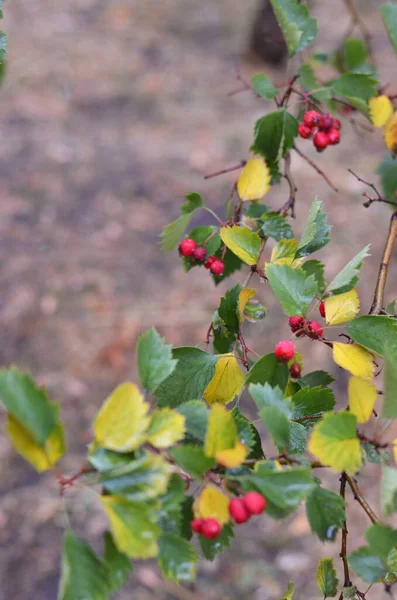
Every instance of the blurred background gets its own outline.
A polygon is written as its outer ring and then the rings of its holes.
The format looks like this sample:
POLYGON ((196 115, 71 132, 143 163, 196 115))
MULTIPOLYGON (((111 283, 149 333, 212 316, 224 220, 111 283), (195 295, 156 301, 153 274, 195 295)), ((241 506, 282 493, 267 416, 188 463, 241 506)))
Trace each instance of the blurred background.
MULTIPOLYGON (((161 254, 158 236, 164 225, 177 217, 184 194, 193 190, 202 194, 209 206, 220 213, 235 177, 234 173, 204 182, 203 174, 246 160, 255 121, 272 107, 248 92, 229 96, 237 86, 236 67, 247 77, 264 70, 276 83, 286 82, 298 63, 282 66, 266 65, 250 51, 251 30, 262 0, 162 0, 71 0, 62 4, 47 0, 12 1, 6 4, 4 28, 9 36, 8 74, 0 92, 0 262, 1 367, 14 362, 31 372, 60 404, 67 431, 70 452, 61 465, 65 473, 78 470, 91 435, 90 422, 104 399, 119 382, 136 377, 134 350, 137 335, 153 324, 173 345, 202 345, 212 313, 229 283, 215 288, 204 268, 183 274, 177 254, 161 254)), ((303 510, 280 525, 266 518, 240 528, 232 549, 213 563, 201 562, 197 585, 183 588, 162 581, 155 565, 137 562, 130 584, 116 597, 120 600, 163 600, 234 599, 273 600, 281 596, 290 580, 296 580, 296 599, 315 600, 319 596, 314 579, 319 556, 338 556, 339 543, 324 545, 312 537, 303 510)), ((300 234, 315 192, 323 200, 333 228, 332 243, 319 253, 331 277, 371 240, 373 256, 366 262, 359 287, 364 312, 368 311, 389 219, 388 207, 375 205, 365 210, 361 193, 367 190, 347 172, 347 166, 371 181, 377 182, 375 170, 386 151, 380 133, 355 130, 344 120, 341 143, 318 156, 309 142, 299 144, 325 171, 339 189, 337 194, 304 162, 294 154, 292 166, 298 189, 296 232, 300 234)), ((5 436, 0 436, 0 600, 55 600, 59 573, 60 549, 64 520, 55 482, 50 474, 39 477, 13 450, 5 436)), ((92 494, 77 487, 67 495, 67 508, 74 528, 98 548, 106 521, 92 494)), ((258 296, 269 308, 268 318, 256 326, 247 326, 246 335, 249 345, 262 355, 289 333, 288 325, 266 285, 257 284, 258 296)), ((380 20, 378 0, 358 2, 362 16, 371 31, 381 78, 397 94, 396 60, 380 20)), ((311 3, 319 24, 318 50, 336 50, 350 25, 341 0, 311 3)), ((334 370, 327 347, 302 343, 307 365, 334 370)), ((367 521, 349 495, 351 549, 360 544, 367 521)), ((287 199, 288 187, 284 182, 270 191, 266 201, 277 208, 287 199)), ((360 481, 375 509, 378 503, 370 471, 360 481)), ((397 296, 395 259, 388 282, 387 300, 397 296)), ((197 216, 193 224, 212 224, 211 217, 197 216)), ((328 476, 327 483, 337 489, 337 477, 328 476)), ((345 391, 343 377, 337 390, 341 399, 345 391)), ((371 600, 384 597, 383 591, 371 592, 371 600)), ((232 281, 242 281, 245 273, 238 273, 232 281)))

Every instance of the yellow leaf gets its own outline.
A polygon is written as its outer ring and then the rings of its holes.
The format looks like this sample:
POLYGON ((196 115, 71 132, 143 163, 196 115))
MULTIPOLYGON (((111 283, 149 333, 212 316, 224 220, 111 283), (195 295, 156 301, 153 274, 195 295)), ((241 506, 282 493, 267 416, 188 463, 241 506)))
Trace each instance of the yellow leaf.
POLYGON ((39 473, 52 468, 63 455, 65 451, 63 428, 61 424, 57 424, 43 447, 39 446, 26 429, 10 414, 8 415, 7 432, 17 452, 30 462, 39 473))
POLYGON ((372 354, 362 347, 356 344, 346 344, 337 342, 333 342, 333 358, 336 364, 350 372, 353 375, 368 380, 372 380, 374 372, 374 366, 372 354))
POLYGON ((207 430, 204 447, 205 454, 210 457, 214 457, 218 452, 229 449, 234 447, 237 440, 238 440, 237 431, 237 427, 232 415, 222 404, 215 404, 211 409, 208 420, 207 430))
POLYGON ((389 98, 384 95, 379 96, 371 98, 368 103, 369 109, 369 114, 374 127, 383 127, 391 117, 393 113, 393 106, 389 98))
POLYGON ((376 385, 360 377, 354 376, 350 378, 348 386, 348 395, 350 412, 356 416, 358 423, 366 423, 371 416, 377 397, 376 385))
POLYGON ((220 355, 215 368, 215 373, 213 378, 207 387, 204 393, 204 398, 210 405, 216 403, 227 404, 233 400, 235 396, 239 394, 243 386, 245 380, 235 355, 231 354, 220 355))
POLYGON ((144 399, 136 385, 128 382, 118 386, 107 399, 103 405, 96 418, 93 425, 95 436, 98 444, 105 448, 119 452, 128 452, 137 448, 144 442, 146 435, 145 433, 151 419, 147 415, 150 406, 144 399))
POLYGON ((393 453, 395 462, 397 463, 397 437, 393 442, 393 453))
POLYGON ((330 467, 337 472, 345 471, 350 474, 353 474, 361 468, 362 462, 360 443, 356 433, 356 416, 346 411, 342 411, 338 413, 327 413, 314 427, 308 445, 308 450, 319 460, 325 465, 330 467))
POLYGON ((248 301, 252 299, 255 296, 256 292, 254 289, 247 288, 243 288, 240 292, 239 297, 238 307, 239 315, 240 322, 243 322, 245 318, 244 314, 244 310, 248 301))
POLYGON ((229 505, 229 498, 219 490, 213 486, 207 486, 202 491, 200 495, 194 503, 193 508, 195 518, 201 518, 205 519, 210 518, 215 518, 222 526, 230 520, 228 507, 229 505))
POLYGON ((237 440, 235 447, 230 449, 224 450, 217 452, 215 457, 218 464, 220 464, 228 468, 234 468, 239 466, 243 463, 246 458, 248 454, 248 448, 244 444, 237 440))
POLYGON ((260 200, 270 189, 271 176, 268 168, 263 158, 261 157, 254 157, 248 161, 241 173, 237 183, 237 189, 239 197, 243 201, 247 201, 260 200))
POLYGON ((156 410, 152 412, 150 425, 147 434, 147 441, 157 448, 167 448, 183 438, 185 433, 185 417, 173 409, 167 408, 156 410))
POLYGON ((397 110, 386 124, 384 128, 384 137, 387 148, 394 154, 397 154, 397 110))
POLYGON ((326 297, 325 304, 326 325, 335 325, 349 321, 356 316, 359 311, 360 303, 356 288, 350 291, 339 295, 326 297))
POLYGON ((246 226, 235 225, 233 226, 220 227, 219 234, 223 242, 231 252, 237 256, 242 261, 246 264, 251 266, 256 264, 259 258, 261 243, 261 239, 259 235, 246 226))
POLYGON ((286 264, 292 266, 293 261, 295 266, 298 266, 303 260, 299 259, 294 262, 294 258, 297 248, 299 244, 298 240, 294 239, 282 239, 272 248, 271 258, 270 262, 273 264, 285 265, 286 264))

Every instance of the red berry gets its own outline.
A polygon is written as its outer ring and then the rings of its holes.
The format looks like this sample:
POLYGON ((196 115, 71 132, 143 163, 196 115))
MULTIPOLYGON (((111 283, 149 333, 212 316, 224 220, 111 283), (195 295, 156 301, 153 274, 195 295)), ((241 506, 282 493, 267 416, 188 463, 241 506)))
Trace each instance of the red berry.
POLYGON ((208 539, 215 539, 221 532, 222 528, 219 522, 213 518, 209 518, 204 520, 201 527, 201 534, 208 539))
POLYGON ((332 127, 333 123, 333 118, 327 113, 322 114, 320 117, 318 125, 321 130, 326 131, 327 131, 332 127))
POLYGON ((330 145, 337 145, 340 141, 340 133, 338 129, 332 128, 328 133, 328 140, 330 145))
POLYGON ((292 378, 296 379, 300 378, 301 374, 301 368, 299 364, 298 363, 294 363, 290 368, 289 372, 292 378))
POLYGON ((307 139, 311 137, 312 135, 312 129, 304 123, 300 123, 298 127, 298 132, 301 138, 307 139))
POLYGON ((234 521, 239 524, 244 523, 251 517, 244 503, 243 499, 235 498, 230 501, 229 506, 229 512, 234 521))
POLYGON ((193 256, 197 261, 202 262, 206 259, 207 255, 207 252, 205 248, 203 247, 198 247, 194 250, 193 255, 193 256))
POLYGON ((205 519, 199 518, 191 521, 191 527, 194 533, 199 534, 202 532, 202 527, 205 519))
POLYGON ((194 240, 190 238, 185 238, 179 245, 179 252, 181 256, 185 256, 186 257, 191 256, 196 249, 197 246, 195 240, 194 240))
POLYGON ((311 111, 306 111, 303 118, 303 123, 307 126, 311 128, 312 128, 318 124, 320 118, 320 114, 317 111, 313 110, 309 110, 311 111))
POLYGON ((318 131, 314 136, 313 141, 314 145, 319 152, 323 151, 328 145, 329 144, 328 135, 322 131, 318 131))
POLYGON ((210 267, 211 272, 215 275, 222 275, 224 271, 224 264, 220 259, 216 258, 215 259, 211 264, 210 267))
POLYGON ((251 491, 244 495, 243 500, 244 505, 246 509, 250 515, 257 515, 261 513, 265 510, 267 502, 265 498, 259 493, 255 491, 251 491))
POLYGON ((314 339, 316 339, 322 337, 323 333, 323 327, 318 322, 314 321, 310 321, 308 325, 308 331, 309 329, 308 335, 314 339))
POLYGON ((339 119, 333 118, 332 121, 332 128, 335 129, 340 130, 341 128, 341 123, 339 119))
POLYGON ((305 323, 303 317, 299 316, 292 316, 290 317, 289 318, 289 325, 292 331, 293 332, 294 332, 298 331, 304 327, 305 323))
POLYGON ((319 306, 319 310, 320 314, 324 319, 326 317, 325 310, 325 303, 326 302, 322 301, 319 306))
POLYGON ((295 351, 295 347, 293 343, 288 340, 283 340, 278 343, 274 349, 274 353, 277 359, 282 362, 287 362, 293 358, 295 351))

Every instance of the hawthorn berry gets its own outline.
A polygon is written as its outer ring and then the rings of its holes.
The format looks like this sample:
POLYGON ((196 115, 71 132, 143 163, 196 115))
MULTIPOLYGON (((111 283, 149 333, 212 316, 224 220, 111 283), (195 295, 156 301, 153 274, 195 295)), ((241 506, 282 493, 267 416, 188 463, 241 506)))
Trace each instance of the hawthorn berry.
POLYGON ((182 240, 180 244, 179 245, 179 254, 182 256, 186 257, 191 256, 196 249, 197 246, 196 241, 190 238, 185 238, 187 239, 182 240))
POLYGON ((229 512, 231 517, 237 524, 241 524, 246 522, 250 518, 250 514, 248 511, 243 499, 237 498, 233 498, 229 504, 229 512))
POLYGON ((332 121, 332 128, 335 129, 340 130, 341 128, 341 123, 339 119, 335 118, 333 118, 332 121))
POLYGON ((289 318, 289 325, 292 331, 293 332, 294 332, 298 331, 304 327, 305 323, 303 317, 299 316, 292 316, 290 317, 289 318))
POLYGON ((209 256, 205 263, 204 262, 204 266, 206 269, 210 269, 211 266, 214 261, 218 259, 217 258, 216 256, 209 256))
POLYGON ((312 129, 304 123, 300 123, 298 127, 298 132, 301 138, 307 139, 311 137, 312 135, 312 129))
POLYGON ((310 128, 311 128, 315 127, 318 123, 320 118, 320 114, 317 111, 313 110, 309 110, 311 111, 306 111, 303 118, 303 123, 310 128))
POLYGON ((275 346, 274 353, 277 359, 282 362, 287 362, 293 358, 295 351, 295 347, 290 340, 286 340, 281 341, 275 346))
POLYGON ((203 247, 197 247, 193 252, 193 256, 197 261, 202 262, 206 259, 207 255, 207 252, 205 248, 203 247))
POLYGON ((224 271, 224 262, 217 258, 215 258, 215 260, 211 263, 210 268, 211 272, 215 275, 222 275, 224 271))
POLYGON ((330 130, 333 124, 333 118, 327 113, 323 113, 320 117, 318 125, 319 127, 322 131, 326 131, 330 130))
POLYGON ((201 528, 201 534, 208 539, 215 539, 221 532, 222 528, 220 524, 217 520, 212 518, 204 519, 201 528))
POLYGON ((265 510, 267 502, 265 498, 259 493, 255 491, 250 491, 245 494, 242 500, 246 509, 250 515, 257 515, 261 513, 265 510))
POLYGON ((308 335, 314 339, 317 339, 323 336, 323 327, 318 322, 314 321, 310 321, 308 325, 308 331, 309 329, 308 335))
POLYGON ((320 314, 324 319, 326 317, 325 310, 325 303, 326 302, 322 301, 319 306, 319 310, 320 314))
POLYGON ((300 378, 301 374, 301 368, 299 364, 297 363, 293 363, 295 364, 292 364, 289 370, 290 376, 295 379, 296 379, 300 378))
POLYGON ((333 128, 327 133, 328 137, 328 140, 330 145, 337 145, 340 141, 340 133, 338 129, 334 128, 333 128))
POLYGON ((193 519, 191 522, 191 528, 194 533, 199 534, 202 532, 202 526, 204 522, 204 519, 200 518, 196 519, 193 519))
POLYGON ((317 150, 319 152, 323 151, 328 145, 329 141, 327 133, 326 133, 322 131, 318 131, 314 136, 313 141, 313 143, 317 150))

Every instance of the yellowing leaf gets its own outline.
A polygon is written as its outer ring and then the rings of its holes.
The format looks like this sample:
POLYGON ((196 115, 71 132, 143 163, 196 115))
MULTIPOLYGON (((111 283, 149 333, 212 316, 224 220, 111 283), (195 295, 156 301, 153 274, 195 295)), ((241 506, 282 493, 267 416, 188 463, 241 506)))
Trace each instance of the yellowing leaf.
POLYGON ((395 462, 397 463, 397 437, 393 442, 393 453, 395 462))
POLYGON ((235 396, 239 394, 243 386, 245 379, 237 360, 233 353, 232 354, 220 355, 215 368, 215 373, 213 378, 207 387, 203 395, 205 399, 210 405, 216 403, 227 404, 233 400, 235 396))
POLYGON ((57 424, 43 447, 37 444, 30 434, 11 414, 8 415, 7 432, 17 452, 30 462, 39 473, 52 468, 63 455, 65 451, 63 428, 61 424, 57 424))
POLYGON ((229 505, 229 498, 219 490, 213 486, 207 486, 202 491, 200 495, 194 503, 193 508, 195 518, 201 518, 205 519, 210 518, 215 518, 222 526, 230 520, 228 507, 229 505))
POLYGON ((363 347, 356 344, 346 344, 337 342, 333 342, 333 358, 336 364, 350 372, 351 374, 368 380, 372 380, 374 372, 373 355, 363 348, 363 347))
POLYGON ((335 325, 349 321, 356 316, 359 311, 359 307, 360 303, 356 288, 352 290, 342 294, 326 298, 325 305, 326 325, 335 325))
POLYGON ((308 449, 317 459, 337 472, 345 471, 348 473, 353 474, 360 469, 362 462, 360 443, 356 433, 356 416, 346 411, 342 411, 338 413, 327 413, 314 427, 308 445, 308 449))
MULTIPOLYGON (((299 244, 298 240, 294 239, 282 239, 272 248, 271 258, 270 262, 273 264, 277 264, 282 265, 286 264, 291 266, 294 261, 294 257, 299 244)), ((302 261, 297 259, 293 265, 298 266, 302 261)))
POLYGON ((220 464, 228 468, 234 468, 239 466, 243 463, 246 458, 248 454, 248 448, 244 444, 237 440, 235 447, 230 449, 224 450, 217 452, 215 457, 218 464, 220 464))
POLYGON ((249 227, 245 226, 233 225, 235 226, 230 226, 222 227, 219 232, 221 238, 224 244, 243 262, 251 266, 256 264, 259 258, 261 243, 261 238, 257 233, 252 231, 249 227))
POLYGON ((239 296, 238 307, 240 322, 243 322, 245 318, 244 314, 244 310, 246 306, 248 301, 252 299, 255 296, 256 292, 254 289, 247 288, 243 288, 240 292, 239 296))
POLYGON ((167 448, 183 438, 185 433, 185 417, 181 414, 174 410, 166 407, 165 408, 153 411, 150 424, 147 433, 147 441, 157 448, 167 448))
POLYGON ((384 95, 379 96, 371 98, 368 103, 369 109, 369 114, 374 127, 383 127, 391 117, 393 113, 393 106, 389 98, 384 95))
POLYGON ((119 452, 128 452, 137 448, 144 442, 146 435, 145 433, 151 419, 147 415, 149 408, 149 404, 144 399, 136 385, 127 382, 118 386, 106 400, 98 414, 94 422, 93 427, 96 439, 98 444, 105 448, 119 452))
POLYGON ((218 452, 232 448, 233 448, 238 439, 237 432, 237 427, 232 415, 222 404, 215 404, 211 409, 208 419, 208 424, 204 447, 205 454, 213 458, 218 452))
POLYGON ((263 158, 261 157, 254 157, 248 161, 241 173, 237 183, 237 188, 238 194, 241 200, 245 201, 260 200, 270 189, 271 176, 268 168, 263 158))
POLYGON ((397 110, 386 124, 384 128, 384 137, 387 148, 394 154, 397 154, 397 110))
POLYGON ((366 423, 369 419, 372 413, 377 397, 376 385, 360 377, 353 377, 350 378, 348 386, 348 395, 350 412, 356 416, 358 423, 366 423))

